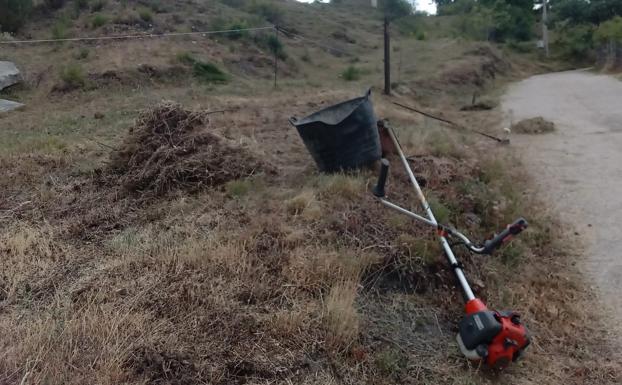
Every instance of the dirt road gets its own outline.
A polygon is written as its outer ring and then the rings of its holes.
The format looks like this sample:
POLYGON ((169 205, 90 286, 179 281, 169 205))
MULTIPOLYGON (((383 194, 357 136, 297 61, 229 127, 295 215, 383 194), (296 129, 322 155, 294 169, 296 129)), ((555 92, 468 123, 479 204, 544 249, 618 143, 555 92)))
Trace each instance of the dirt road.
POLYGON ((587 277, 598 290, 603 303, 612 313, 611 324, 620 329, 614 333, 622 340, 622 254, 622 222, 620 216, 622 212, 622 82, 611 77, 582 72, 564 72, 533 77, 512 86, 503 99, 503 107, 507 118, 516 121, 526 118, 541 116, 556 123, 557 132, 545 135, 513 135, 512 142, 517 147, 545 197, 561 214, 565 221, 575 224, 587 247, 582 263, 586 271, 587 277))

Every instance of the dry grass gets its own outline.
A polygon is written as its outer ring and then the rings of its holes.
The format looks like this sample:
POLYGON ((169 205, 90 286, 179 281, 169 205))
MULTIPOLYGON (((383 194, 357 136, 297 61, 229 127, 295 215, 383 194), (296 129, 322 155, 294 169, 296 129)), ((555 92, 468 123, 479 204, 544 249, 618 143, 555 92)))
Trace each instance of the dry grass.
POLYGON ((358 281, 344 281, 338 283, 331 288, 325 300, 325 311, 324 320, 327 331, 327 348, 339 351, 346 351, 357 342, 359 331, 359 316, 355 307, 355 303, 359 286, 358 281))
MULTIPOLYGON (((16 48, 8 54, 29 74, 28 86, 14 93, 29 105, 26 110, 1 118, 0 147, 0 351, 0 384, 105 384, 232 384, 255 383, 341 384, 429 383, 434 384, 619 384, 620 362, 606 339, 605 327, 595 320, 593 299, 577 271, 567 261, 576 259, 549 213, 527 195, 530 182, 504 150, 395 108, 389 99, 373 96, 379 116, 392 118, 417 175, 426 180, 426 193, 434 192, 439 211, 444 206, 449 220, 481 239, 522 213, 532 225, 520 240, 494 258, 461 255, 477 292, 494 307, 519 309, 535 337, 524 361, 497 375, 468 364, 457 352, 453 329, 463 307, 432 233, 379 206, 367 191, 376 178, 374 172, 325 176, 316 174, 310 157, 286 118, 305 114, 360 93, 364 85, 380 85, 377 23, 359 10, 344 7, 334 14, 285 2, 287 21, 311 38, 324 39, 330 29, 349 25, 363 46, 350 47, 366 71, 359 81, 328 90, 352 57, 341 57, 284 37, 289 55, 277 90, 271 88, 270 68, 261 65, 265 54, 239 41, 196 39, 134 41, 105 44, 94 49, 83 64, 86 72, 100 75, 111 69, 122 78, 146 62, 158 70, 173 66, 174 52, 189 52, 204 59, 218 58, 233 76, 229 84, 215 87, 196 84, 187 78, 166 81, 98 83, 100 88, 49 97, 49 90, 58 81, 56 63, 67 63, 78 46, 16 48), (120 150, 138 112, 165 99, 177 100, 193 111, 232 109, 229 113, 210 115, 210 130, 237 148, 242 147, 274 166, 278 173, 249 178, 232 177, 217 186, 173 190, 148 200, 120 193, 114 179, 102 183, 101 170, 108 170, 111 147, 120 150), (309 62, 294 59, 304 53, 314 58, 309 62)), ((457 113, 473 94, 468 83, 484 79, 480 70, 459 72, 460 67, 492 60, 490 54, 456 61, 476 44, 452 39, 400 42, 402 61, 414 64, 398 72, 406 92, 398 98, 408 104, 422 103, 453 119, 465 119, 479 128, 495 130, 495 112, 457 113), (448 73, 462 82, 459 90, 450 90, 439 80, 448 73)), ((394 159, 389 187, 392 199, 413 207, 412 189, 394 159)), ((158 26, 170 15, 153 15, 158 26)), ((202 4, 212 12, 220 3, 202 4)))

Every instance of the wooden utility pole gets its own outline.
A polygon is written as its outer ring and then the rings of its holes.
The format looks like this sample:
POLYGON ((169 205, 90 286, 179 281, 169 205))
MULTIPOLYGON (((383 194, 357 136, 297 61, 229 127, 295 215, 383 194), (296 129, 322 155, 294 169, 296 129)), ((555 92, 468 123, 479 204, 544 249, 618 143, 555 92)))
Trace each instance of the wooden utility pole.
POLYGON ((391 82, 390 51, 390 28, 389 17, 385 15, 384 22, 384 73, 385 77, 384 82, 384 93, 387 95, 391 95, 391 82))
POLYGON ((547 12, 547 6, 548 0, 543 0, 542 9, 543 9, 542 18, 542 35, 543 43, 545 51, 545 54, 548 59, 549 56, 549 45, 547 21, 548 21, 547 12))
POLYGON ((274 52, 274 88, 277 88, 278 68, 278 47, 279 43, 278 36, 279 28, 275 24, 275 33, 274 52))

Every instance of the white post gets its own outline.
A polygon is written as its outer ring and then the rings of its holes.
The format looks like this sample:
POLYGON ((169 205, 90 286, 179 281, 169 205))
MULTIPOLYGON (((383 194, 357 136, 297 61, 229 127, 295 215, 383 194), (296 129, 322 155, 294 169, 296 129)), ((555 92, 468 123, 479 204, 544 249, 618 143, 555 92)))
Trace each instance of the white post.
POLYGON ((542 36, 545 52, 546 57, 548 58, 549 56, 549 50, 548 33, 547 20, 548 22, 547 13, 547 6, 548 0, 543 0, 542 9, 543 9, 542 22, 542 36))

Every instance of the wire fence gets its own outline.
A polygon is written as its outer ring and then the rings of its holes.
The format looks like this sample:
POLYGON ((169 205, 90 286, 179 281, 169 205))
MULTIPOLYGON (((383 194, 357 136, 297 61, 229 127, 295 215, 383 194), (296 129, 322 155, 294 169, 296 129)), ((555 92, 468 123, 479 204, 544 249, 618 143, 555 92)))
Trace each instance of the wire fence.
MULTIPOLYGON (((102 36, 87 36, 67 38, 38 39, 20 40, 0 40, 0 46, 10 46, 63 43, 68 42, 118 41, 150 39, 190 36, 198 36, 205 37, 215 35, 224 35, 248 32, 266 31, 271 30, 275 31, 275 37, 279 42, 279 32, 285 37, 294 41, 304 42, 309 43, 322 49, 331 54, 340 54, 346 56, 353 56, 350 52, 307 37, 276 25, 258 27, 200 31, 186 32, 178 32, 151 34, 137 34, 102 36)), ((278 71, 278 62, 279 58, 274 47, 274 54, 275 86, 277 85, 278 71)))
POLYGON ((204 36, 220 34, 228 34, 249 31, 269 30, 270 29, 274 30, 276 26, 267 26, 263 27, 237 29, 219 30, 206 31, 169 33, 155 34, 144 34, 126 35, 108 36, 86 37, 53 39, 14 40, 0 41, 0 45, 23 44, 53 43, 68 42, 93 41, 118 40, 144 39, 147 38, 161 38, 181 36, 190 36, 195 35, 204 36))

